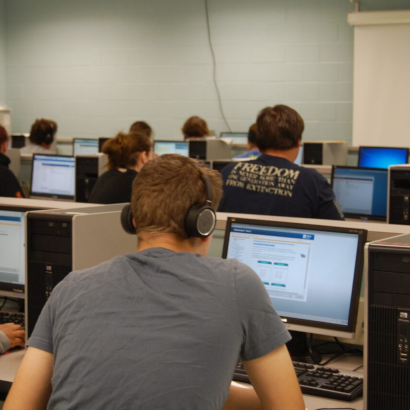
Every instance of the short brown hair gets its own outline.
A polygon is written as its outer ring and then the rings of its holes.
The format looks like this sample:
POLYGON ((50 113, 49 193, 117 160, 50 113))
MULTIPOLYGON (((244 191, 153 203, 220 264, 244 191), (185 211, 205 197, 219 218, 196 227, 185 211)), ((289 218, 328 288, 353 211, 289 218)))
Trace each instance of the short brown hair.
POLYGON ((8 135, 6 130, 1 124, 0 126, 0 145, 4 144, 3 143, 8 141, 8 135))
POLYGON ((207 124, 205 120, 197 116, 193 116, 188 118, 181 129, 185 139, 190 138, 195 138, 195 137, 199 138, 207 136, 211 134, 208 128, 207 124))
POLYGON ((204 180, 204 173, 209 179, 212 186, 212 207, 216 212, 222 195, 222 181, 220 173, 200 165, 196 160, 176 154, 165 154, 152 160, 145 165, 133 182, 132 199, 132 212, 137 228, 137 234, 141 232, 173 234, 180 239, 187 239, 188 237, 185 231, 185 216, 189 208, 198 203, 205 203, 207 199, 207 191, 204 180))
POLYGON ((140 133, 145 134, 149 137, 151 138, 152 136, 153 131, 150 125, 144 121, 135 121, 131 126, 129 132, 132 133, 140 133))
POLYGON ((304 122, 301 116, 293 109, 285 105, 277 105, 273 107, 267 107, 260 112, 257 118, 257 135, 256 144, 260 151, 262 152, 268 149, 281 150, 287 150, 296 147, 299 140, 301 140, 304 129, 304 122))
POLYGON ((248 142, 252 145, 256 145, 257 135, 257 124, 255 123, 251 125, 248 131, 248 142))
POLYGON ((30 141, 34 144, 40 145, 44 143, 50 145, 53 141, 56 133, 58 129, 58 125, 55 121, 44 119, 36 119, 36 121, 32 124, 29 137, 30 141))
POLYGON ((108 169, 133 167, 137 162, 140 153, 145 152, 149 153, 152 148, 152 142, 148 136, 140 133, 136 133, 128 134, 120 132, 113 138, 111 138, 104 143, 102 148, 102 152, 108 155, 108 169))

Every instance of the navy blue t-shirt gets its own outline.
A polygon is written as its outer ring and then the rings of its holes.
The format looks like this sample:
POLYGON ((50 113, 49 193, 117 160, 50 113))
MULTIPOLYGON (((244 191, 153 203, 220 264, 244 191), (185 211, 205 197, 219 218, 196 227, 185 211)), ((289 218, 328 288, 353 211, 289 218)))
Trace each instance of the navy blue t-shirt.
POLYGON ((224 186, 224 193, 218 211, 223 212, 269 215, 296 217, 343 220, 344 216, 337 203, 332 189, 326 179, 315 170, 301 167, 285 159, 264 154, 255 160, 228 165, 222 171, 224 186))

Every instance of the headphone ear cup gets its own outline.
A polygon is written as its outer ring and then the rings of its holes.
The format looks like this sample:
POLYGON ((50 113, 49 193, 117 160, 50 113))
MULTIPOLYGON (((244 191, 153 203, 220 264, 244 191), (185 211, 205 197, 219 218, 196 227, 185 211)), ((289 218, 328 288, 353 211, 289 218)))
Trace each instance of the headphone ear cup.
POLYGON ((190 237, 196 237, 205 238, 212 234, 215 228, 216 224, 216 214, 214 210, 209 206, 202 204, 194 204, 188 211, 185 217, 185 230, 189 238, 190 237))
POLYGON ((127 204, 122 210, 121 215, 121 223, 124 230, 129 234, 136 234, 136 230, 133 223, 133 218, 132 213, 131 204, 127 204))

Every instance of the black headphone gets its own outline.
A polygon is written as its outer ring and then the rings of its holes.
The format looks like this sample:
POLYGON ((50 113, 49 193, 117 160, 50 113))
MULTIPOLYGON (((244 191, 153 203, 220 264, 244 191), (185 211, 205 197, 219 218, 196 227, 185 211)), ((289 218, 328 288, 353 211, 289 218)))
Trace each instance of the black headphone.
MULTIPOLYGON (((194 237, 205 238, 212 234, 216 225, 216 214, 212 207, 212 185, 208 177, 205 173, 201 172, 202 178, 206 187, 207 193, 207 199, 205 203, 200 203, 192 205, 187 212, 185 216, 184 227, 188 237, 194 237)), ((136 230, 133 224, 133 219, 131 207, 131 204, 127 204, 123 209, 121 213, 121 223, 124 230, 130 234, 136 234, 136 230)))

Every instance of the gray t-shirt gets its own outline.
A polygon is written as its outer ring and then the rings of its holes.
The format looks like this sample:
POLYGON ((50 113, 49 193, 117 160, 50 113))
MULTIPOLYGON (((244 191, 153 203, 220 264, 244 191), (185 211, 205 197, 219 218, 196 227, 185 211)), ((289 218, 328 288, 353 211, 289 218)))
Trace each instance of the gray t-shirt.
POLYGON ((48 405, 49 409, 126 410, 187 409, 221 409, 227 398, 234 368, 239 355, 245 360, 251 360, 265 355, 288 341, 290 337, 275 311, 259 277, 249 268, 235 260, 227 260, 203 257, 197 254, 175 252, 162 248, 153 248, 118 257, 89 269, 71 273, 55 288, 38 321, 28 345, 54 353, 53 391, 48 405))

